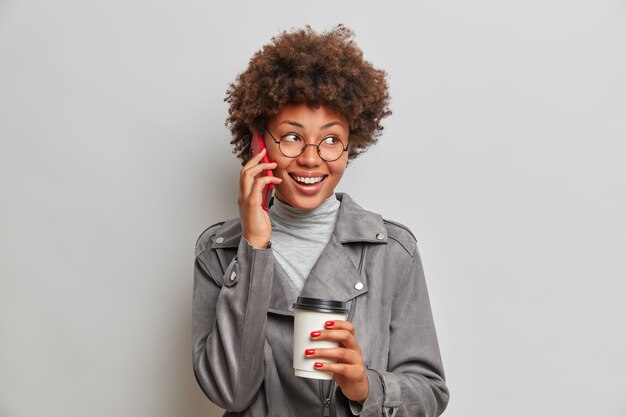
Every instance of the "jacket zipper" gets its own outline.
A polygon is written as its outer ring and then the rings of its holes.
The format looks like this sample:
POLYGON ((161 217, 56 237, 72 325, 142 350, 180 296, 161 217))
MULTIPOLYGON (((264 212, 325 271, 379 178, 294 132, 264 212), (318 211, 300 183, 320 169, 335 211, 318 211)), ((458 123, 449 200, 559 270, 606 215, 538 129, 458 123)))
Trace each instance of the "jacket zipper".
MULTIPOLYGON (((322 397, 323 403, 323 417, 330 417, 330 410, 332 398, 332 394, 334 390, 336 381, 332 380, 329 388, 328 395, 324 399, 323 381, 320 381, 320 393, 322 397)), ((357 301, 357 296, 352 301, 348 315, 347 320, 351 321, 355 310, 357 301)), ((365 245, 363 245, 360 258, 358 269, 361 276, 362 272, 363 263, 365 252, 365 245)))
POLYGON ((333 380, 331 381, 330 381, 328 393, 325 397, 325 395, 323 387, 323 381, 320 381, 320 391, 322 396, 323 404, 323 416, 326 417, 330 417, 330 411, 332 399, 332 394, 334 390, 336 382, 333 380))
MULTIPOLYGON (((332 380, 327 395, 324 399, 323 386, 323 381, 320 381, 320 391, 322 394, 322 398, 324 402, 323 415, 325 417, 330 417, 330 409, 332 398, 332 394, 335 388, 335 384, 336 384, 335 380, 332 380)), ((347 320, 351 322, 357 301, 357 297, 353 298, 347 320)))
POLYGON ((323 417, 330 417, 331 394, 335 382, 333 379, 330 384, 330 389, 327 396, 324 390, 324 380, 319 380, 319 389, 320 397, 322 401, 323 405, 323 417))
POLYGON ((330 417, 330 397, 328 397, 324 402, 324 409, 323 416, 326 417, 330 417))

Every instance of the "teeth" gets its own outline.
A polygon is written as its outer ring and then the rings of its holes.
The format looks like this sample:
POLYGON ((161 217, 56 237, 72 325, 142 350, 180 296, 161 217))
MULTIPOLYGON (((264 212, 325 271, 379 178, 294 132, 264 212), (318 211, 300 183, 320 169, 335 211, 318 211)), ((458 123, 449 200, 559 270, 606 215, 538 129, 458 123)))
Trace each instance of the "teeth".
POLYGON ((313 184, 321 182, 324 177, 320 176, 321 177, 300 177, 294 176, 295 180, 299 182, 309 184, 313 184))

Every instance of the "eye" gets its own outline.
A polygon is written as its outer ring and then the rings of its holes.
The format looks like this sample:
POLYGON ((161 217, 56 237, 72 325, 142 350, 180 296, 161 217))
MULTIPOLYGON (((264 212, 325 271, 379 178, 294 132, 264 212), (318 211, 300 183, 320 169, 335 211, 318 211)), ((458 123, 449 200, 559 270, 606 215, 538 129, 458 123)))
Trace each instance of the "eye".
POLYGON ((297 143, 302 141, 302 139, 297 134, 293 133, 287 133, 281 137, 281 141, 283 141, 286 143, 297 143))
POLYGON ((340 140, 336 137, 332 136, 329 136, 323 140, 323 143, 326 145, 336 145, 340 143, 340 140))

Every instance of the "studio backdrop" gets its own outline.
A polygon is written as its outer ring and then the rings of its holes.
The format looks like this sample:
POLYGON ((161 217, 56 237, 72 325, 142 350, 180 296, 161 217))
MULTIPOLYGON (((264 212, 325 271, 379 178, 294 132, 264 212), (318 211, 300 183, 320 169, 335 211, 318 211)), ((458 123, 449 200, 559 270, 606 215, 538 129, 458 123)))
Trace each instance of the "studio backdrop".
POLYGON ((239 168, 224 121, 227 115, 226 89, 256 51, 282 31, 309 25, 322 32, 341 22, 352 28, 367 60, 388 72, 392 111, 378 144, 350 164, 339 187, 364 207, 409 227, 417 235, 451 398, 445 417, 625 416, 626 288, 626 220, 626 4, 623 0, 439 1, 395 2, 354 1, 330 2, 82 1, 1 0, 0 15, 0 417, 196 417, 221 415, 197 387, 191 365, 191 302, 195 238, 209 225, 238 215, 237 200, 239 168))

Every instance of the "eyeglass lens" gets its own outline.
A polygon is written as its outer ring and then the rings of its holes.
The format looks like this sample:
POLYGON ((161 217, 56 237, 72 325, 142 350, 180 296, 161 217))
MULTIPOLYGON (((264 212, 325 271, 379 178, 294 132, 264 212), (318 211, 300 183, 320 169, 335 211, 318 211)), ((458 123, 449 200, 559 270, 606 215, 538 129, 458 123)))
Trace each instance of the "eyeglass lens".
POLYGON ((317 150, 320 157, 327 162, 333 161, 341 157, 344 151, 344 144, 337 138, 333 137, 329 137, 323 140, 317 145, 310 144, 310 145, 305 144, 302 139, 293 135, 286 135, 279 140, 279 150, 287 157, 296 157, 302 154, 307 146, 317 146, 317 150))

